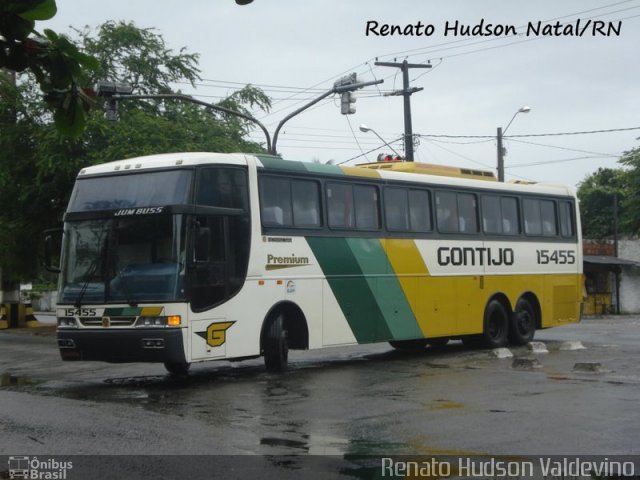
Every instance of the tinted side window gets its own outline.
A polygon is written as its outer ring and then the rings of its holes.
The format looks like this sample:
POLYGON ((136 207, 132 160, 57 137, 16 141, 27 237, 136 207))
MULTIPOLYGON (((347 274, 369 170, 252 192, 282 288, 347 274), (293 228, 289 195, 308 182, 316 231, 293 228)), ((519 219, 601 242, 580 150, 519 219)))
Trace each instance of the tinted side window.
POLYGON ((366 230, 380 229, 377 188, 373 186, 353 185, 356 220, 356 228, 366 230))
POLYGON ((431 217, 431 209, 429 192, 420 190, 410 190, 408 194, 409 202, 409 206, 410 226, 412 231, 419 232, 427 232, 432 230, 431 217))
POLYGON ((523 201, 524 227, 526 235, 542 235, 542 227, 540 213, 539 200, 525 199, 523 201))
POLYGON ((555 207, 555 202, 548 200, 540 200, 540 206, 542 225, 543 236, 556 236, 557 234, 556 216, 555 207))
POLYGON ((503 233, 502 228, 502 216, 501 211, 500 198, 496 196, 483 196, 481 201, 482 203, 482 223, 484 232, 492 234, 499 234, 503 233))
POLYGON ((458 209, 457 205, 456 194, 452 192, 436 192, 436 213, 438 229, 442 232, 458 232, 458 209))
POLYGON ((219 168, 203 168, 199 173, 196 203, 202 205, 217 207, 234 208, 246 210, 248 206, 248 200, 246 172, 239 169, 227 168, 219 168))
POLYGON ((319 192, 319 186, 317 182, 300 180, 293 180, 291 186, 293 208, 293 222, 296 227, 317 227, 321 225, 321 216, 319 192))
POLYGON ((557 235, 555 204, 552 200, 523 199, 523 208, 525 227, 525 233, 528 235, 555 236, 557 235))
POLYGON ((573 210, 571 202, 559 202, 559 210, 560 225, 561 235, 564 237, 571 237, 575 235, 573 217, 573 210))
POLYGON ((515 235, 519 233, 519 227, 517 199, 512 197, 505 197, 489 195, 482 196, 482 220, 484 232, 491 234, 506 234, 515 235))
POLYGON ((464 233, 474 233, 478 231, 476 195, 470 194, 457 193, 458 209, 458 220, 459 232, 464 233))
POLYGON ((518 209, 518 203, 516 198, 508 197, 501 197, 502 221, 502 230, 504 234, 511 234, 515 235, 520 233, 518 209))
POLYGON ((291 201, 291 182, 286 179, 267 177, 262 179, 260 192, 261 200, 261 212, 263 224, 267 226, 291 226, 293 223, 293 219, 291 201))
POLYGON ((392 231, 407 231, 409 228, 408 207, 407 190, 400 188, 387 188, 385 191, 385 213, 387 225, 387 228, 392 231))
POLYGON ((333 184, 329 183, 326 187, 328 218, 329 227, 342 228, 350 228, 354 227, 354 218, 353 197, 352 186, 344 184, 333 184))

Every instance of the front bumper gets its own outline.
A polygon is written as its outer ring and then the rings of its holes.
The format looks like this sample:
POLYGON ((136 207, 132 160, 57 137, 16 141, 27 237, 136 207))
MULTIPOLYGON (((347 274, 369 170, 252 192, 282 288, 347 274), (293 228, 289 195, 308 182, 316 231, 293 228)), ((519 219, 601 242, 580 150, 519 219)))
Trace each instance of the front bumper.
POLYGON ((158 362, 181 363, 186 362, 183 339, 183 328, 133 329, 114 329, 58 329, 57 334, 58 344, 62 359, 67 361, 82 360, 103 361, 113 363, 138 362, 158 362))

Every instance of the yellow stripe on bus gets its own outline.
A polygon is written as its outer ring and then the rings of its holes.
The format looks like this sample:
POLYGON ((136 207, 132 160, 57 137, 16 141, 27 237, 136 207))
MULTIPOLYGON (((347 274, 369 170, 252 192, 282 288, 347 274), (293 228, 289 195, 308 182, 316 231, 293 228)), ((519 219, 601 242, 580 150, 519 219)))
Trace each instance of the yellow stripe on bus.
POLYGON ((419 301, 420 295, 418 290, 420 283, 420 279, 429 276, 429 271, 416 245, 414 240, 402 239, 382 239, 381 244, 392 266, 423 335, 427 336, 427 313, 424 308, 418 308, 421 302, 419 301))
POLYGON ((345 175, 364 177, 373 178, 380 178, 380 173, 376 170, 360 168, 358 167, 340 166, 340 168, 345 175))

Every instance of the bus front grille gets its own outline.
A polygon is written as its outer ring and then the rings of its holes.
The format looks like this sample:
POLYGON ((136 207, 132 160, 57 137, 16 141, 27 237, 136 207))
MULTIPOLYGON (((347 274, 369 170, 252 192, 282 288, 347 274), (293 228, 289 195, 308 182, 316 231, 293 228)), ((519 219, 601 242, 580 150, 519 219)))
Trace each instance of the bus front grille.
MULTIPOLYGON (((110 317, 108 326, 112 327, 116 327, 131 326, 135 323, 136 317, 110 317)), ((98 326, 100 327, 104 326, 102 317, 80 317, 80 322, 83 326, 92 327, 98 326)))

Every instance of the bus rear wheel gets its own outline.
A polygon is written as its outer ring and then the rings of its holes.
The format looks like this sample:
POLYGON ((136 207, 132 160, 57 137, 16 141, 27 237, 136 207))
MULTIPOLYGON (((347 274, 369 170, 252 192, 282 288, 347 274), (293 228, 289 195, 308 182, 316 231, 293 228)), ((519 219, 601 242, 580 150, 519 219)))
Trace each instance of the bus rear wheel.
POLYGON ((509 316, 504 306, 497 300, 493 300, 488 303, 484 313, 483 332, 481 337, 482 345, 486 348, 497 348, 504 347, 507 342, 509 326, 509 316))
POLYGON ((516 305, 515 311, 511 318, 509 328, 509 333, 508 337, 511 344, 518 345, 524 345, 533 340, 535 332, 536 320, 536 316, 534 308, 528 300, 524 298, 520 298, 516 305))
POLYGON ((287 332, 284 327, 284 316, 281 314, 270 321, 265 332, 264 343, 264 360, 267 371, 276 373, 286 371, 288 364, 288 349, 287 332))
POLYGON ((183 376, 187 375, 190 367, 190 363, 184 362, 165 362, 164 365, 169 374, 173 376, 183 376))

